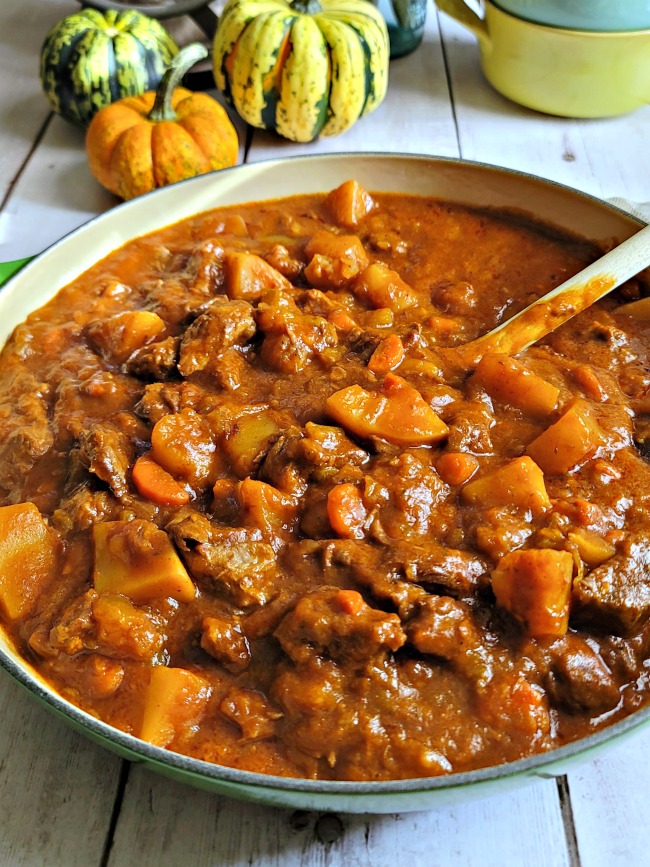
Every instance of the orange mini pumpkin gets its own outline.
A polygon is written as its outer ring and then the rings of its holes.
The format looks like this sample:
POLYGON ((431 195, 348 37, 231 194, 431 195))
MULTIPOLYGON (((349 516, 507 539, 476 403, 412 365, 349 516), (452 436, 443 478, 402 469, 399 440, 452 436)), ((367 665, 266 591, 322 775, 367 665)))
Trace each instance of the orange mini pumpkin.
POLYGON ((124 199, 130 199, 157 188, 197 175, 235 165, 238 159, 239 145, 236 131, 223 107, 207 94, 193 92, 176 86, 187 70, 208 54, 201 44, 192 44, 183 49, 172 61, 156 92, 146 92, 140 96, 121 99, 99 111, 93 119, 87 131, 86 147, 90 171, 105 188, 124 199))

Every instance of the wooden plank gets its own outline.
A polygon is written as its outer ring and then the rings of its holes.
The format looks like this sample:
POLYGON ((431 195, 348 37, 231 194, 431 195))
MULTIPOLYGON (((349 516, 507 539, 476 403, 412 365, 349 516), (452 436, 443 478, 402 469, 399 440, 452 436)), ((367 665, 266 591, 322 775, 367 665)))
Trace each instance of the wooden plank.
POLYGON ((573 771, 568 778, 571 803, 582 867, 610 867, 614 865, 647 865, 650 861, 650 828, 648 824, 647 792, 650 781, 650 729, 646 727, 603 752, 599 758, 573 771))
POLYGON ((446 54, 458 126, 461 157, 529 172, 604 198, 619 196, 638 201, 650 200, 650 172, 640 171, 647 149, 647 130, 650 119, 650 106, 643 107, 630 116, 599 120, 576 120, 547 116, 517 105, 498 94, 488 83, 481 72, 476 38, 446 14, 438 13, 446 54))
POLYGON ((49 30, 56 21, 72 11, 77 11, 80 7, 71 0, 50 0, 45 4, 36 0, 23 0, 19 3, 2 3, 2 47, 0 51, 0 75, 4 84, 0 91, 0 126, 2 130, 2 147, 0 151, 0 203, 3 200, 13 180, 31 151, 34 142, 50 113, 48 104, 41 90, 38 74, 39 55, 34 49, 41 44, 49 30))
POLYGON ((20 687, 2 672, 0 676, 0 813, 1 819, 0 848, 0 864, 9 867, 63 867, 86 867, 100 863, 117 788, 121 761, 114 755, 90 742, 40 706, 20 687))
POLYGON ((421 46, 410 55, 390 62, 388 93, 384 101, 372 114, 362 118, 342 135, 322 139, 306 144, 297 144, 282 139, 276 135, 255 130, 248 156, 248 162, 311 153, 357 152, 380 151, 432 154, 455 157, 459 155, 457 136, 450 102, 437 18, 434 9, 430 8, 421 46))
POLYGON ((246 804, 197 791, 160 778, 139 766, 132 766, 108 867, 132 863, 142 867, 175 867, 183 862, 198 867, 226 864, 232 867, 256 864, 272 867, 391 867, 397 865, 476 865, 482 867, 501 867, 505 864, 534 865, 538 867, 561 867, 570 865, 555 781, 541 781, 532 786, 459 805, 424 812, 385 816, 353 816, 286 811, 246 804))

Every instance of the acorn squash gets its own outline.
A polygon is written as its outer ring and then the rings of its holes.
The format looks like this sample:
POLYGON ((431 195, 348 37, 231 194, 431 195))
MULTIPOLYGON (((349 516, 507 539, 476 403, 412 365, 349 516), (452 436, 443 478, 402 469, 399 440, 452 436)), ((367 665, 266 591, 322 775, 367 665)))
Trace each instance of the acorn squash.
POLYGON ((46 38, 41 51, 40 79, 45 94, 53 110, 74 123, 86 127, 99 109, 123 97, 134 96, 157 87, 169 63, 179 50, 176 43, 158 21, 132 10, 120 12, 111 9, 105 13, 88 8, 65 17, 53 27, 46 38))
POLYGON ((389 45, 386 25, 378 10, 365 0, 227 0, 213 43, 213 66, 216 85, 233 104, 242 118, 252 126, 272 130, 293 141, 308 142, 318 137, 342 133, 361 117, 375 109, 385 97, 388 79, 389 45))

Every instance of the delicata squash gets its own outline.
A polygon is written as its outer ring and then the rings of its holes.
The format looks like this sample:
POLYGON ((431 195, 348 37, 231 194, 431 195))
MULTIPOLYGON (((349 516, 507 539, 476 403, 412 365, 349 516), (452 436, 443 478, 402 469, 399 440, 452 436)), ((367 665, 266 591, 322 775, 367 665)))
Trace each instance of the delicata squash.
POLYGON ((217 86, 229 99, 246 122, 255 127, 267 129, 295 142, 308 142, 318 137, 340 134, 379 105, 385 96, 388 78, 389 46, 386 25, 380 13, 365 0, 229 0, 220 19, 213 47, 214 76, 217 86))

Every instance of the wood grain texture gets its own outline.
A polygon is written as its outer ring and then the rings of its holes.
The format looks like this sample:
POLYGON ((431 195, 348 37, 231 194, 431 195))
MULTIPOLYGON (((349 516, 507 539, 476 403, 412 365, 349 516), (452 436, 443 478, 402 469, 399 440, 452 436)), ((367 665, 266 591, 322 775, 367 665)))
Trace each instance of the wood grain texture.
POLYGON ((83 867, 100 863, 118 782, 120 759, 107 751, 92 744, 50 713, 36 704, 32 697, 4 673, 0 672, 0 865, 11 867, 83 867))
POLYGON ((198 867, 241 867, 252 864, 268 867, 394 867, 398 865, 480 865, 484 867, 533 864, 537 867, 568 867, 569 861, 555 781, 546 781, 491 797, 426 812, 387 816, 352 816, 286 811, 245 804, 195 791, 156 776, 136 765, 131 770, 108 867, 136 864, 140 867, 175 867, 183 862, 198 867))
POLYGON ((50 0, 44 5, 32 1, 23 3, 3 2, 0 33, 0 75, 4 85, 0 89, 0 127, 3 131, 0 152, 0 203, 4 198, 10 186, 29 154, 50 113, 49 106, 41 90, 38 75, 40 46, 50 28, 58 19, 79 8, 72 0, 50 0))

